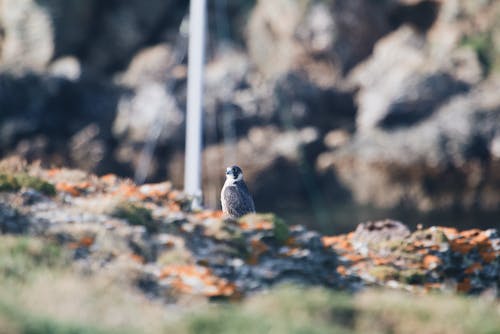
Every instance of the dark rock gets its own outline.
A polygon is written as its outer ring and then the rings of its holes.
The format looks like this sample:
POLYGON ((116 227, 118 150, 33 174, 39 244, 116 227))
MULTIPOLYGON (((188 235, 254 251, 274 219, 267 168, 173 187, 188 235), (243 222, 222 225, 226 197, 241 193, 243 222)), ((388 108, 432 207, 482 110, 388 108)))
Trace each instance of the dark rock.
POLYGON ((28 228, 29 224, 29 220, 21 214, 14 208, 0 201, 0 229, 1 233, 11 233, 18 234, 26 232, 28 228))

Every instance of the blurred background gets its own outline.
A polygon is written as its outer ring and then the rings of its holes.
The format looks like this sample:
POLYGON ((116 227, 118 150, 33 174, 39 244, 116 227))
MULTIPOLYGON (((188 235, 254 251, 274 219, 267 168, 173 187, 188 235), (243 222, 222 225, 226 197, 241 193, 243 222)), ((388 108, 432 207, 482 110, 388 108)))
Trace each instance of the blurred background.
MULTIPOLYGON (((205 206, 217 209, 226 165, 240 164, 259 211, 274 211, 291 223, 302 223, 327 233, 351 230, 358 222, 390 216, 411 225, 452 225, 460 227, 496 227, 500 219, 500 1, 490 0, 208 0, 207 55, 204 112, 203 186, 205 206)), ((20 155, 31 161, 39 160, 46 166, 75 167, 100 174, 115 173, 143 182, 171 180, 178 189, 183 187, 187 46, 186 21, 190 2, 175 0, 0 0, 0 156, 20 155)))

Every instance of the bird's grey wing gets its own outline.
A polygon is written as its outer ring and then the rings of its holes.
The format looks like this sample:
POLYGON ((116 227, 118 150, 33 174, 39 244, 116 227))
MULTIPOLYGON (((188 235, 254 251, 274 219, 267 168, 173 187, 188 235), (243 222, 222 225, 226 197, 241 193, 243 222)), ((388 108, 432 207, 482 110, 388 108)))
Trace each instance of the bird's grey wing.
POLYGON ((245 182, 242 181, 240 186, 241 190, 241 195, 244 197, 248 207, 249 207, 249 211, 247 212, 256 212, 255 207, 253 199, 245 183, 245 182))
POLYGON ((223 197, 225 202, 225 206, 228 214, 233 217, 239 217, 244 215, 255 211, 253 201, 252 199, 248 200, 237 188, 233 186, 228 186, 230 187, 226 187, 223 193, 223 197))

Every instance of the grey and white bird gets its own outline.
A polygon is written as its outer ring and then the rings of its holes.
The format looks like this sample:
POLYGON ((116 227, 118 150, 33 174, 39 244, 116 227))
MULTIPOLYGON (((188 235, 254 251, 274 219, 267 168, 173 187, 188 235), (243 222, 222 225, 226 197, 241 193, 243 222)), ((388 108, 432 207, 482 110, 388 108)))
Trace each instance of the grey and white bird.
POLYGON ((255 206, 251 195, 243 179, 243 174, 241 168, 237 166, 233 166, 226 169, 226 179, 223 187, 221 191, 221 202, 224 215, 232 219, 236 219, 246 214, 255 212, 255 206))

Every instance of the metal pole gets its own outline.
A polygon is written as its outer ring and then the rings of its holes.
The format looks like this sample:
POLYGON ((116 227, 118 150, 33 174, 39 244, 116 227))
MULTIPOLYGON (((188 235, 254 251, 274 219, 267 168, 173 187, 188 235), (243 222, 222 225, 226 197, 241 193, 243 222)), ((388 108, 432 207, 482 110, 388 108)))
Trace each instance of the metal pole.
POLYGON ((188 58, 187 101, 186 139, 184 178, 184 191, 193 198, 192 207, 196 208, 201 206, 202 191, 201 190, 201 172, 202 118, 203 92, 203 77, 205 50, 205 38, 206 0, 191 0, 190 5, 189 28, 189 49, 188 58))

